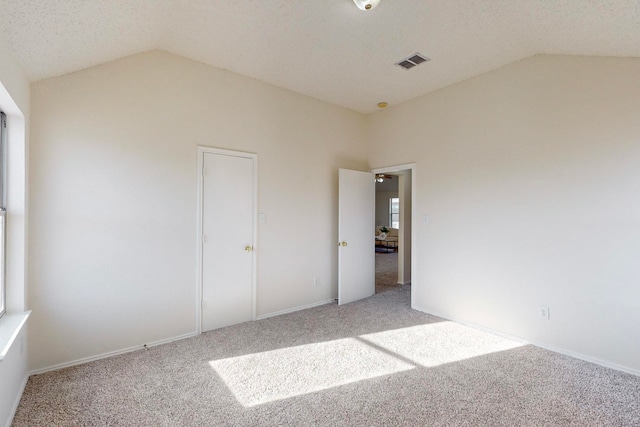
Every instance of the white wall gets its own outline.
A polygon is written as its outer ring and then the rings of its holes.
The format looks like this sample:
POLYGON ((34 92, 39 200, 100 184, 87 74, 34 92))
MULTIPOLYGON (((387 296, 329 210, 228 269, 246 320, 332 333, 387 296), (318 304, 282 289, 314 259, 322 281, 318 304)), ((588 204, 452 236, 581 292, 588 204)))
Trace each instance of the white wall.
MULTIPOLYGON (((26 169, 27 165, 26 156, 27 145, 26 128, 29 116, 29 82, 3 37, 0 37, 0 109, 7 114, 8 162, 7 237, 6 281, 7 285, 7 312, 17 313, 25 311, 26 281, 25 267, 26 263, 26 169)), ((27 379, 27 353, 26 346, 20 344, 27 332, 23 329, 4 359, 0 363, 0 426, 9 425, 27 379)), ((0 318, 0 328, 4 319, 0 318)))
POLYGON ((398 190, 392 191, 376 191, 375 208, 375 216, 376 226, 385 225, 388 227, 391 227, 389 219, 389 198, 398 198, 398 190))
POLYGON ((150 52, 33 85, 30 246, 31 369, 38 369, 192 332, 195 328, 195 261, 196 145, 204 145, 255 152, 259 155, 259 209, 268 219, 259 229, 258 316, 324 300, 336 296, 337 167, 365 169, 416 162, 416 260, 413 291, 416 307, 640 372, 640 331, 634 326, 640 322, 640 263, 635 262, 640 248, 640 206, 637 202, 640 152, 640 60, 631 59, 536 56, 364 118, 358 114, 230 73, 161 52, 150 52), (551 307, 550 321, 537 317, 540 304, 551 307), (365 129, 369 137, 369 163, 365 158, 365 129), (429 225, 422 224, 422 214, 430 215, 429 225), (320 278, 320 287, 313 288, 313 276, 320 278))
POLYGON ((27 329, 23 328, 0 364, 0 426, 10 426, 21 397, 28 378, 27 354, 26 339, 27 329))
POLYGON ((372 167, 416 162, 416 212, 430 215, 429 225, 416 221, 416 273, 413 290, 416 306, 426 311, 469 322, 539 343, 640 372, 640 261, 640 202, 640 59, 536 56, 378 113, 368 117, 370 144, 369 160, 372 167), (539 305, 550 306, 551 319, 547 321, 538 316, 539 305))
POLYGON ((412 174, 411 170, 407 170, 406 172, 399 176, 399 192, 400 198, 400 228, 399 232, 400 238, 398 254, 398 283, 403 284, 409 284, 411 280, 412 230, 412 174))
POLYGON ((337 171, 340 166, 366 170, 364 120, 362 115, 225 71, 158 51, 142 54, 32 85, 33 126, 31 152, 30 280, 29 299, 33 312, 30 331, 31 369, 40 369, 189 333, 195 331, 195 305, 197 145, 202 145, 258 153, 259 209, 268 220, 258 228, 258 316, 335 298, 337 291, 337 171), (319 287, 313 287, 313 276, 319 277, 319 287))

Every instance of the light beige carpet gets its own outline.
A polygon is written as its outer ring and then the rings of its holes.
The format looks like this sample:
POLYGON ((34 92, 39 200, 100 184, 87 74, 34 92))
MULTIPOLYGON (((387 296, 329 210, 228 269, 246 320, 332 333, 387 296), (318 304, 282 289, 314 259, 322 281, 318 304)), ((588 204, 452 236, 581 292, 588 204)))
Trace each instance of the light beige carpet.
POLYGON ((376 252, 375 257, 375 290, 376 294, 384 292, 398 287, 398 252, 376 252))
POLYGON ((401 286, 362 301, 342 306, 331 304, 299 312, 212 331, 198 337, 31 377, 15 417, 14 426, 426 426, 640 426, 640 378, 488 334, 409 309, 409 287, 401 286))

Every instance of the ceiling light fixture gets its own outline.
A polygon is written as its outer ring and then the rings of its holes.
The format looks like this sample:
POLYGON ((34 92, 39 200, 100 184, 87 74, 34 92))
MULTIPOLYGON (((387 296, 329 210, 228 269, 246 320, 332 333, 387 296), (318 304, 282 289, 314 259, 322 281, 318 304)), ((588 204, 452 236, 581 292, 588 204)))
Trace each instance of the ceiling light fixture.
POLYGON ((380 174, 376 174, 375 176, 375 180, 377 183, 381 183, 386 179, 388 180, 393 178, 393 176, 391 175, 380 174))
POLYGON ((381 0, 354 0, 354 2, 359 9, 366 11, 370 10, 376 7, 380 1, 381 0))

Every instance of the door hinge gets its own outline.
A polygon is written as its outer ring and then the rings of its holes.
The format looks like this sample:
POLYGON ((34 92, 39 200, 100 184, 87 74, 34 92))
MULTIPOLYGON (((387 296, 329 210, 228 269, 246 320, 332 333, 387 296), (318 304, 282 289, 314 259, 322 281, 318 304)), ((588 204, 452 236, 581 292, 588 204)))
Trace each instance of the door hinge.
POLYGON ((202 237, 202 243, 206 243, 206 234, 203 234, 202 237))
POLYGON ((204 166, 202 169, 202 175, 203 177, 206 176, 206 169, 204 166))

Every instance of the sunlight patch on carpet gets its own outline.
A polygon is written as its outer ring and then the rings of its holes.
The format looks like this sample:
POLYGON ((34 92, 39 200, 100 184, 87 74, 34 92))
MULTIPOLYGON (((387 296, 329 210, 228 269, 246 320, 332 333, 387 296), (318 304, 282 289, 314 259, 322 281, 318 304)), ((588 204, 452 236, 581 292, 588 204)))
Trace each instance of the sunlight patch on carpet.
POLYGON ((414 366, 372 346, 353 338, 348 338, 331 341, 292 347, 208 362, 242 405, 248 407, 315 392, 412 369, 414 366))
POLYGON ((452 322, 440 322, 438 323, 427 324, 364 335, 359 338, 363 340, 424 367, 432 367, 520 347, 526 344, 487 333, 452 322))

